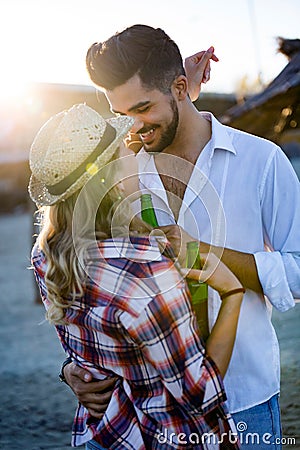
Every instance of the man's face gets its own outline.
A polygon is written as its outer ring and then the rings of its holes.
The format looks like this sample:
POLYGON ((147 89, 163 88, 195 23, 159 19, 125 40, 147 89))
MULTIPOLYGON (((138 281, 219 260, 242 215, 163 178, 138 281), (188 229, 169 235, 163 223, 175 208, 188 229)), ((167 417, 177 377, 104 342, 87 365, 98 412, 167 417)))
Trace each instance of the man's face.
POLYGON ((134 75, 132 78, 122 85, 117 87, 111 91, 106 91, 106 95, 110 103, 112 111, 117 114, 127 115, 135 118, 135 122, 131 131, 139 135, 144 147, 146 151, 153 152, 161 152, 173 142, 178 128, 179 116, 176 102, 172 94, 167 95, 156 89, 152 90, 148 90, 143 87, 138 75, 134 75))

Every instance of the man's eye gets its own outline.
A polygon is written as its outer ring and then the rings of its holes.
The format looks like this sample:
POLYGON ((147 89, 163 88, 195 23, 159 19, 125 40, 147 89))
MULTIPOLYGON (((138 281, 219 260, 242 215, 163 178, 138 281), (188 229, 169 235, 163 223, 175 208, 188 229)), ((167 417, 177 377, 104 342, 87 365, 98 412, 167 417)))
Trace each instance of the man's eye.
POLYGON ((141 108, 137 110, 137 113, 140 114, 147 112, 150 108, 151 107, 148 106, 141 108))

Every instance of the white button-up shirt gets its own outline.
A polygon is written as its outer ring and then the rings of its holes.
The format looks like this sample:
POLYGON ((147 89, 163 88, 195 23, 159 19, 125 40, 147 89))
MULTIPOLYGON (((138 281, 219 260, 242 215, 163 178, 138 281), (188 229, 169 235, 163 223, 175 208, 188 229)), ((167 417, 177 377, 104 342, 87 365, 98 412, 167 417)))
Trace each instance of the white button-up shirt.
MULTIPOLYGON (((196 239, 242 252, 254 254, 259 277, 265 297, 251 290, 247 290, 243 301, 233 354, 224 381, 228 399, 228 405, 231 412, 241 411, 266 401, 280 390, 280 368, 278 343, 274 329, 271 323, 271 304, 279 310, 284 311, 294 306, 294 298, 300 297, 300 189, 298 179, 289 161, 281 149, 272 142, 223 125, 209 113, 200 113, 212 123, 212 137, 200 154, 196 163, 183 199, 177 222, 185 230, 196 239)), ((137 156, 139 162, 140 186, 142 191, 151 193, 159 224, 164 225, 176 223, 168 202, 167 196, 152 155, 147 153, 142 149, 137 156)), ((220 305, 219 295, 210 288, 209 316, 211 327, 216 319, 220 305)))

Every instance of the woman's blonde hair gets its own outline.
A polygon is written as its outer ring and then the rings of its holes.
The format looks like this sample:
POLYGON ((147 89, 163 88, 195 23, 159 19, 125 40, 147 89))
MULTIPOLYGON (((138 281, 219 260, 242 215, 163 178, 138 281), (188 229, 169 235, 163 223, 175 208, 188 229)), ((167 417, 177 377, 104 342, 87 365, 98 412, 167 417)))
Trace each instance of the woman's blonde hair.
POLYGON ((65 318, 65 311, 77 298, 81 298, 84 294, 85 271, 82 263, 84 255, 94 236, 97 240, 129 234, 128 231, 143 234, 149 233, 151 227, 140 219, 132 215, 130 205, 122 196, 118 186, 110 181, 115 179, 115 174, 118 161, 114 157, 114 164, 109 164, 100 172, 93 176, 88 185, 65 200, 54 205, 44 207, 40 210, 41 214, 41 229, 38 239, 39 248, 44 252, 47 260, 47 267, 45 277, 45 282, 47 289, 47 298, 49 305, 45 316, 49 322, 57 325, 66 323, 65 318), (74 237, 74 210, 75 212, 75 220, 79 220, 77 227, 80 231, 80 236, 74 237), (80 202, 79 214, 76 214, 75 207, 78 211, 78 202, 80 202))

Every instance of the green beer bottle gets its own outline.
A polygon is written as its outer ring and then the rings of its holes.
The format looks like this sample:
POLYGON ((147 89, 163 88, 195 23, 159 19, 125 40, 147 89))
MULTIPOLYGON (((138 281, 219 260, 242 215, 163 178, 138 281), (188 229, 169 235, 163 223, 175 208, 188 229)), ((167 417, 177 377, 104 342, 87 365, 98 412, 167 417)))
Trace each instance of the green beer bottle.
MULTIPOLYGON (((191 294, 192 302, 192 306, 194 311, 201 334, 202 338, 203 338, 205 342, 209 335, 208 316, 208 287, 206 283, 190 279, 191 280, 187 279, 187 283, 191 294)), ((201 269, 201 264, 199 250, 199 241, 192 241, 187 243, 187 251, 186 264, 187 268, 197 269, 201 269)))
MULTIPOLYGON (((141 216, 144 221, 153 227, 159 227, 155 211, 153 206, 151 194, 142 194, 140 200, 141 198, 141 216)), ((174 251, 170 245, 166 246, 166 237, 157 235, 156 238, 157 242, 161 245, 161 250, 163 255, 172 260, 176 268, 180 273, 180 266, 175 255, 174 251)))
POLYGON ((152 201, 151 194, 142 194, 141 197, 141 216, 144 221, 145 222, 154 227, 158 227, 158 224, 155 212, 152 201))

